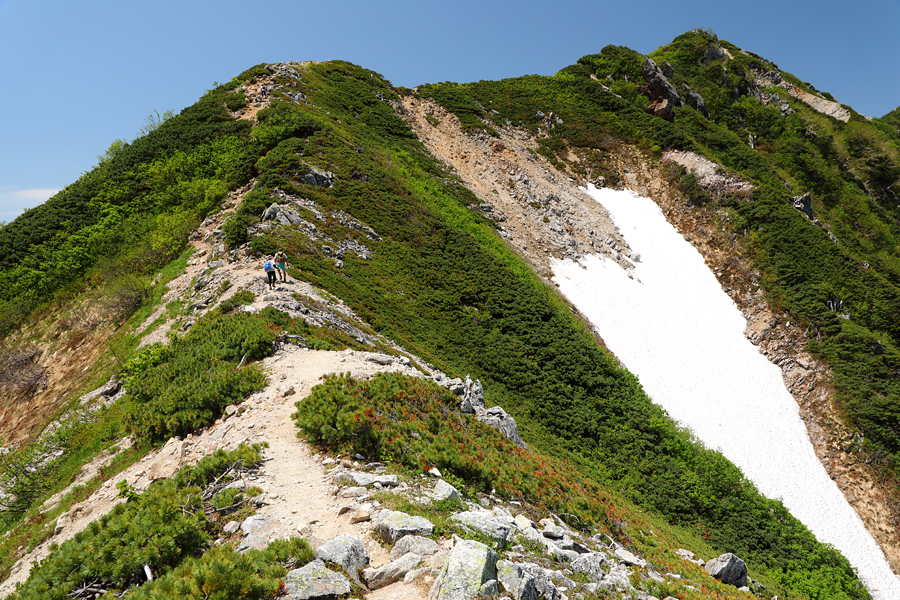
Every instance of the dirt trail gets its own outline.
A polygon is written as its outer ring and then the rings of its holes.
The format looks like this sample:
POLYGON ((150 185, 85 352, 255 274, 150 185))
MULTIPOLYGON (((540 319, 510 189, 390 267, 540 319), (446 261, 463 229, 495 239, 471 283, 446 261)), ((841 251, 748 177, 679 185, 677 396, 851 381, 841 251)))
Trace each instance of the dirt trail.
MULTIPOLYGON (((125 479, 136 491, 145 491, 153 481, 172 476, 181 466, 193 464, 220 448, 230 450, 242 443, 266 442, 270 447, 263 452, 266 459, 255 480, 247 482, 263 489, 265 504, 256 513, 270 519, 270 525, 260 533, 270 540, 303 535, 315 546, 341 533, 350 533, 364 540, 371 557, 371 564, 376 567, 389 562, 387 551, 369 535, 372 525, 368 522, 353 524, 349 521, 352 511, 338 517, 341 506, 356 506, 356 500, 336 497, 337 487, 328 480, 321 458, 298 436, 290 415, 296 410, 294 404, 307 396, 324 375, 349 372, 356 378, 368 378, 379 372, 399 372, 414 376, 422 373, 397 361, 381 364, 393 360, 386 355, 353 351, 334 352, 309 350, 289 346, 261 362, 270 378, 269 386, 245 400, 242 413, 219 420, 200 434, 187 436, 184 440, 173 438, 161 449, 148 455, 112 480, 107 482, 88 499, 75 505, 57 521, 57 533, 19 561, 13 568, 11 576, 0 585, 0 598, 14 591, 16 583, 25 581, 32 565, 49 555, 49 545, 66 541, 122 501, 114 484, 125 479), (371 361, 376 356, 380 363, 371 361)), ((374 592, 371 598, 424 598, 424 592, 415 585, 398 583, 374 592)))

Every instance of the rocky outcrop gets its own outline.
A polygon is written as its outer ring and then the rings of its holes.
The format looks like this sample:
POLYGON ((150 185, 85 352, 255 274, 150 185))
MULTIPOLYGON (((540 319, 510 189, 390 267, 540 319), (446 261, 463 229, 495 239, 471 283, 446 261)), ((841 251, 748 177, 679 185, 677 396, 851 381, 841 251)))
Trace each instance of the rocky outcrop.
POLYGON ((498 406, 485 409, 484 391, 480 380, 473 381, 468 374, 464 380, 456 379, 450 379, 441 373, 434 376, 434 381, 440 385, 446 387, 461 398, 460 403, 460 411, 466 414, 472 414, 480 421, 500 431, 520 448, 527 449, 528 447, 520 436, 515 419, 498 406))
POLYGON ((644 82, 641 90, 651 101, 650 112, 656 116, 669 120, 674 120, 674 114, 671 110, 675 107, 684 106, 685 102, 677 90, 666 77, 663 72, 652 59, 647 57, 642 65, 641 72, 644 82))
MULTIPOLYGON (((759 87, 779 87, 795 98, 799 99, 816 111, 844 122, 848 122, 851 115, 850 111, 837 102, 832 101, 802 89, 784 80, 779 72, 774 70, 760 71, 754 72, 755 81, 759 87)), ((782 108, 783 115, 786 109, 782 108)))
POLYGON ((747 569, 746 564, 743 560, 731 553, 727 553, 707 562, 704 569, 714 578, 724 583, 740 588, 747 586, 747 569))
POLYGON ((807 193, 792 198, 792 205, 798 210, 803 213, 806 217, 812 221, 816 220, 815 219, 811 205, 811 194, 807 192, 807 193))
POLYGON ((683 96, 687 104, 691 106, 705 117, 709 118, 709 113, 704 99, 701 95, 690 88, 687 83, 683 83, 682 88, 684 92, 683 96))
POLYGON ((304 183, 308 185, 320 187, 330 187, 333 185, 335 177, 333 173, 321 170, 311 165, 305 165, 305 172, 302 177, 304 183))

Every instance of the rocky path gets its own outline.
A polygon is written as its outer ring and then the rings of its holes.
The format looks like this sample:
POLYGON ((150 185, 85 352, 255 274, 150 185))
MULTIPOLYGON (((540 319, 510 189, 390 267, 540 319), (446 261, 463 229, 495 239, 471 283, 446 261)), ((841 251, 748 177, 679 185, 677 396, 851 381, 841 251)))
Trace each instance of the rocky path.
MULTIPOLYGON (((266 442, 270 445, 264 454, 266 459, 255 480, 247 482, 263 489, 265 503, 256 513, 265 519, 265 526, 256 532, 252 543, 264 544, 274 539, 303 535, 315 546, 341 533, 350 533, 368 541, 367 548, 375 567, 388 561, 387 552, 368 535, 372 525, 367 522, 352 524, 350 518, 354 511, 337 516, 341 506, 363 506, 366 500, 338 498, 337 487, 328 480, 321 457, 296 435, 297 431, 290 416, 295 410, 294 403, 308 395, 313 387, 327 374, 350 372, 354 377, 367 378, 379 372, 398 372, 414 375, 420 373, 385 355, 352 351, 338 352, 310 350, 289 346, 263 361, 263 366, 270 376, 270 385, 247 399, 232 415, 219 420, 206 430, 183 440, 173 438, 160 450, 149 454, 124 472, 107 482, 88 499, 75 505, 57 521, 57 533, 16 563, 10 577, 0 585, 0 598, 13 592, 16 583, 25 581, 32 565, 49 555, 49 545, 66 541, 121 502, 114 484, 125 479, 136 491, 145 491, 153 481, 170 476, 183 466, 193 464, 219 448, 230 450, 242 443, 266 442)), ((378 590, 381 598, 406 598, 410 590, 378 590)), ((91 473, 93 466, 88 464, 84 470, 91 473)), ((109 457, 104 455, 97 460, 106 461, 109 457)))

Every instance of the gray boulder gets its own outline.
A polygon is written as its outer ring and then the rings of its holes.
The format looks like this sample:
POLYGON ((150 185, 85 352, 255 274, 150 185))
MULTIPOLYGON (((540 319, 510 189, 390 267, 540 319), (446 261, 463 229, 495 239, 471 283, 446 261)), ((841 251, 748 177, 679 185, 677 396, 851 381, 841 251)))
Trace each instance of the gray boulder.
POLYGON ((335 177, 333 173, 324 171, 308 164, 305 174, 303 176, 303 180, 305 184, 321 187, 332 187, 335 177))
POLYGON ((724 50, 717 44, 712 44, 707 50, 700 62, 705 65, 711 62, 725 58, 727 56, 724 50))
POLYGON ((592 580, 596 582, 601 581, 605 574, 603 567, 607 564, 608 560, 606 555, 601 552, 583 554, 571 562, 571 566, 572 570, 586 575, 592 580))
POLYGON ((807 193, 792 198, 792 205, 809 219, 814 221, 814 214, 811 205, 811 194, 807 192, 807 193))
POLYGON ((299 600, 320 599, 327 600, 340 597, 351 592, 351 585, 349 581, 342 575, 326 568, 324 563, 320 560, 314 560, 303 567, 290 571, 285 577, 285 597, 291 600, 299 600))
POLYGON ((517 564, 506 560, 500 560, 497 564, 497 579, 503 587, 506 592, 512 595, 515 600, 538 600, 539 596, 536 586, 534 577, 517 564))
POLYGON ((599 583, 600 587, 609 591, 627 591, 633 589, 630 578, 630 571, 623 565, 616 565, 599 583))
POLYGON ((514 418, 509 415, 499 406, 495 406, 479 412, 475 415, 478 420, 492 427, 497 429, 518 446, 524 449, 528 448, 520 436, 514 418))
POLYGON ((377 516, 374 523, 374 534, 384 540, 392 543, 406 535, 430 536, 434 529, 434 525, 426 518, 419 516, 413 516, 397 511, 383 510, 377 516))
POLYGON ((686 103, 708 118, 709 114, 704 98, 698 93, 690 89, 690 88, 686 83, 682 83, 682 87, 684 91, 683 95, 686 103))
POLYGON ((337 536, 319 547, 316 551, 315 558, 324 561, 340 565, 355 582, 361 583, 358 572, 369 564, 370 557, 362 541, 353 535, 344 533, 337 536))
POLYGON ((246 535, 259 532, 268 527, 270 523, 270 519, 262 515, 252 515, 242 522, 240 529, 246 535))
POLYGON ((363 576, 369 588, 373 590, 381 588, 401 580, 410 571, 417 567, 423 558, 419 555, 414 553, 407 553, 398 559, 377 569, 368 568, 363 571, 363 576))
POLYGON ((621 546, 617 546, 613 551, 613 555, 615 559, 627 566, 635 566, 633 565, 643 566, 644 561, 636 556, 631 552, 621 546))
POLYGON ((462 497, 456 488, 442 479, 436 483, 432 496, 438 501, 451 499, 453 500, 462 501, 462 497))
POLYGON ((261 221, 275 220, 280 212, 280 207, 277 202, 273 202, 263 213, 261 217, 261 221))
POLYGON ((481 590, 483 584, 497 578, 496 565, 499 557, 494 551, 484 544, 471 540, 466 540, 456 537, 454 547, 449 553, 446 561, 430 592, 430 599, 435 600, 467 600, 477 595, 481 590))
POLYGON ((406 554, 413 553, 424 557, 433 555, 440 551, 440 545, 432 539, 416 535, 406 535, 396 542, 390 553, 390 559, 394 561, 406 554))
POLYGON ((747 585, 747 569, 746 564, 743 560, 731 553, 727 553, 707 562, 705 566, 706 571, 714 578, 726 584, 732 585, 739 588, 747 585))
POLYGON ((513 528, 513 524, 511 520, 507 521, 499 518, 489 513, 470 511, 466 511, 461 513, 455 514, 450 517, 451 521, 458 523, 467 529, 478 532, 496 541, 499 547, 505 545, 513 528))

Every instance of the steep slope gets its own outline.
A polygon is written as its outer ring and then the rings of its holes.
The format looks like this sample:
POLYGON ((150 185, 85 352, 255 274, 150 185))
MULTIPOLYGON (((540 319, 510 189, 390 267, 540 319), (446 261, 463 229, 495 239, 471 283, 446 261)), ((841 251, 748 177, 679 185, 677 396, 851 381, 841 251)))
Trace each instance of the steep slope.
MULTIPOLYGON (((587 485, 620 491, 632 501, 707 540, 716 551, 739 551, 773 593, 866 597, 845 560, 821 544, 777 502, 763 499, 731 463, 697 445, 662 412, 573 315, 570 307, 532 271, 547 268, 546 256, 579 258, 593 249, 627 265, 638 260, 599 208, 577 202, 582 196, 568 177, 625 185, 633 174, 621 169, 619 154, 640 134, 651 157, 663 147, 701 149, 684 130, 645 111, 635 87, 635 105, 603 88, 582 65, 553 78, 422 88, 417 96, 441 102, 478 141, 467 140, 466 152, 488 144, 500 162, 471 172, 492 205, 488 206, 430 155, 397 114, 412 109, 416 93, 394 89, 378 75, 344 62, 290 63, 256 67, 215 91, 152 134, 118 152, 54 203, 80 215, 78 220, 41 211, 5 228, 0 242, 11 246, 31 235, 47 265, 37 272, 12 257, 3 272, 5 327, 17 330, 15 341, 48 340, 55 333, 37 328, 39 317, 109 277, 111 260, 148 276, 184 247, 191 224, 200 222, 228 196, 240 203, 217 232, 225 242, 210 259, 243 262, 284 247, 291 258, 291 276, 338 296, 383 337, 336 335, 305 319, 306 300, 281 298, 260 313, 232 312, 246 296, 235 294, 224 309, 210 309, 228 289, 225 281, 210 283, 218 266, 210 262, 192 283, 190 304, 170 303, 168 312, 181 315, 184 335, 173 338, 169 349, 153 345, 134 353, 141 336, 125 330, 121 364, 129 378, 126 397, 104 417, 119 422, 142 444, 158 444, 214 422, 226 405, 262 386, 258 360, 269 354, 276 332, 352 347, 389 338, 454 376, 471 373, 485 383, 488 399, 514 414, 531 447, 566 460, 587 485), (541 157, 511 176, 529 147, 541 157), (121 225, 141 243, 103 235, 121 225), (512 132, 501 148, 494 143, 495 127, 512 132), (506 243, 511 238, 535 264, 525 263, 506 243), (43 297, 20 285, 25 280, 36 284, 43 297), (134 214, 149 207, 152 221, 134 214), (60 268, 71 275, 60 282, 60 268)), ((627 520, 584 506, 576 510, 584 521, 627 532, 627 520)), ((697 203, 707 194, 677 169, 660 187, 688 189, 697 203)), ((453 475, 486 486, 484 471, 459 467, 453 475)), ((725 137, 727 151, 750 161, 737 136, 725 137)), ((768 182, 773 170, 751 160, 750 166, 768 182)), ((429 127, 441 125, 427 107, 420 113, 429 127)), ((554 499, 563 507, 579 498, 554 499)), ((724 134, 716 128, 703 140, 724 134)))

